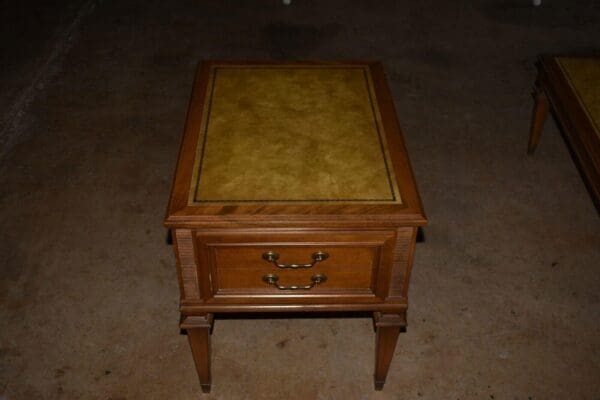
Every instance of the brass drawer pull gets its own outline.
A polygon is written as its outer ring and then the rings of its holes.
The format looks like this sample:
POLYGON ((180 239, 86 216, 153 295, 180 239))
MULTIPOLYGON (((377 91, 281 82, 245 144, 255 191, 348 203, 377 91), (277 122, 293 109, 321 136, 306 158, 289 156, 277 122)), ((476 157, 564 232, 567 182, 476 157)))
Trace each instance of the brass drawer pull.
POLYGON ((307 285, 301 286, 295 285, 285 286, 278 284, 279 277, 274 274, 267 274, 262 277, 262 280, 267 283, 276 287, 280 290, 308 290, 321 283, 325 282, 328 278, 322 274, 316 274, 311 277, 311 283, 307 285))
POLYGON ((267 261, 273 264, 279 268, 290 268, 294 269, 301 268, 310 268, 314 266, 318 262, 326 260, 329 256, 329 254, 325 252, 319 251, 312 254, 311 257, 313 261, 311 263, 303 264, 280 264, 276 261, 280 258, 279 254, 273 251, 268 251, 262 254, 262 258, 267 261))

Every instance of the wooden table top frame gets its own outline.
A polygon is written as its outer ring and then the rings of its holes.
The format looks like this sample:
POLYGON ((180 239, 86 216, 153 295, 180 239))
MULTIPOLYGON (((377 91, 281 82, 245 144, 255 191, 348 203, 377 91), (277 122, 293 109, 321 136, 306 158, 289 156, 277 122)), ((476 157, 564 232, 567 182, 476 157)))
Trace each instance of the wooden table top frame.
POLYGON ((181 329, 186 329, 203 392, 210 392, 210 335, 214 313, 266 312, 372 312, 376 331, 375 389, 382 390, 399 334, 406 326, 408 287, 418 229, 427 223, 382 67, 379 62, 365 61, 324 62, 238 61, 203 61, 199 66, 190 103, 165 222, 172 234, 181 293, 180 299, 181 329), (393 201, 317 201, 263 202, 259 201, 195 202, 193 195, 199 144, 209 135, 202 128, 211 103, 210 98, 217 68, 358 68, 372 87, 370 97, 374 113, 378 113, 378 134, 389 159, 389 174, 398 192, 393 201))
MULTIPOLYGON (((545 121, 551 111, 560 128, 566 143, 598 212, 600 212, 600 128, 586 109, 564 66, 561 65, 561 59, 566 60, 592 61, 600 63, 600 56, 559 56, 541 55, 537 61, 538 74, 533 93, 534 105, 528 147, 528 153, 533 154, 539 142, 545 121)), ((595 85, 600 98, 600 80, 595 85)))

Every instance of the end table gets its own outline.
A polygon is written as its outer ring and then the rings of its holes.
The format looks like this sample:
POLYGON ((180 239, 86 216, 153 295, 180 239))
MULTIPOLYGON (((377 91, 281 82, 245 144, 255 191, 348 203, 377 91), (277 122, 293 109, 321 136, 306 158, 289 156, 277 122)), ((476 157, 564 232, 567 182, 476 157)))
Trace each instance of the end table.
POLYGON ((408 287, 418 228, 427 223, 381 64, 376 62, 262 62, 209 61, 201 63, 195 81, 165 223, 172 233, 181 293, 180 302, 181 326, 187 333, 203 391, 210 391, 210 335, 214 313, 317 312, 372 312, 376 329, 375 389, 383 387, 399 333, 406 325, 408 287))

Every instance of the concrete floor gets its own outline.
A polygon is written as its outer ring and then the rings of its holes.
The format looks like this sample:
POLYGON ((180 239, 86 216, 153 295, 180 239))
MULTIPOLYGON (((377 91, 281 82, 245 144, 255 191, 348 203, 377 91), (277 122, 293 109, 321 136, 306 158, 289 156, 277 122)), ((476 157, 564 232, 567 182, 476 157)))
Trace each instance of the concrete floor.
POLYGON ((57 2, 28 1, 29 5, 2 3, 2 29, 0 211, 2 268, 0 286, 0 399, 600 399, 600 226, 597 214, 553 120, 548 123, 537 154, 525 156, 536 54, 600 49, 600 5, 595 1, 545 1, 541 8, 532 8, 528 0, 445 1, 441 0, 363 2, 296 0, 288 7, 275 0, 235 2, 83 1, 57 2), (186 338, 178 334, 178 292, 172 248, 166 245, 162 223, 196 62, 208 58, 380 58, 386 69, 430 224, 426 242, 418 245, 411 288, 408 332, 401 336, 383 393, 372 390, 374 337, 369 319, 217 319, 213 336, 213 393, 204 397, 200 392, 186 338))

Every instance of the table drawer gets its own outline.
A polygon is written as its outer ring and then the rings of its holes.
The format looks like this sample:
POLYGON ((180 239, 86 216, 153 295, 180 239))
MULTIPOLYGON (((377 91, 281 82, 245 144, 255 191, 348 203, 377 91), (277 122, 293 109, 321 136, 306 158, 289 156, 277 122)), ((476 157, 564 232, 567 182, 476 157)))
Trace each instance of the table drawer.
POLYGON ((218 235, 202 233, 197 234, 197 247, 200 264, 207 266, 204 273, 210 275, 210 291, 214 297, 240 294, 267 295, 308 296, 333 294, 338 295, 362 295, 384 297, 387 292, 395 233, 391 231, 362 231, 360 232, 325 232, 222 234, 218 235))

